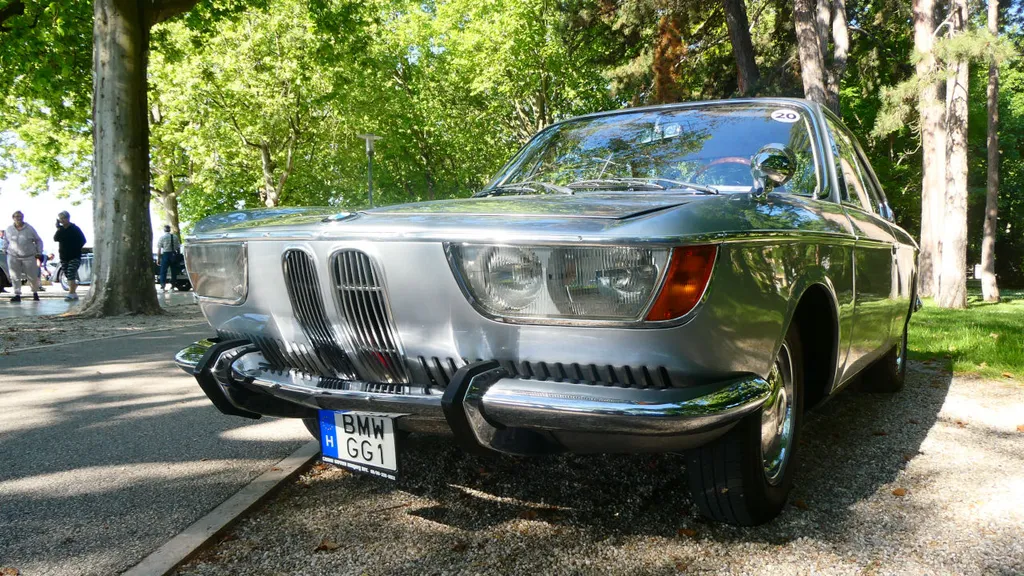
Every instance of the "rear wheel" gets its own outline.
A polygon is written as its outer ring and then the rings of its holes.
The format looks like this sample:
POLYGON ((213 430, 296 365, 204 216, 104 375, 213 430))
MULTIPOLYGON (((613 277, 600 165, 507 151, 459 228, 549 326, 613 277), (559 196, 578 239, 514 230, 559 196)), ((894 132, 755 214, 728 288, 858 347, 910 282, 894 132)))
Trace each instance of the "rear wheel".
POLYGON ((795 475, 797 446, 803 406, 803 358, 798 328, 794 323, 790 328, 776 358, 768 378, 773 391, 759 410, 743 418, 732 430, 710 444, 688 451, 686 455, 687 474, 691 495, 704 516, 716 521, 737 525, 752 526, 768 522, 779 514, 785 505, 795 475))
POLYGON ((900 391, 904 387, 907 369, 908 323, 905 323, 900 341, 888 353, 863 372, 860 389, 871 392, 894 393, 900 391))

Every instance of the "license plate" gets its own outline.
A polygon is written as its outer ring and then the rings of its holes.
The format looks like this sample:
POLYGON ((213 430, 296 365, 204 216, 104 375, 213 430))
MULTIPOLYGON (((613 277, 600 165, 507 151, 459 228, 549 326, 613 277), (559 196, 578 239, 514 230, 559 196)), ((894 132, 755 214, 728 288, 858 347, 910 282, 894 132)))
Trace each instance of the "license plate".
POLYGON ((320 440, 323 460, 353 470, 395 480, 398 469, 394 414, 371 413, 367 412, 319 410, 320 440))

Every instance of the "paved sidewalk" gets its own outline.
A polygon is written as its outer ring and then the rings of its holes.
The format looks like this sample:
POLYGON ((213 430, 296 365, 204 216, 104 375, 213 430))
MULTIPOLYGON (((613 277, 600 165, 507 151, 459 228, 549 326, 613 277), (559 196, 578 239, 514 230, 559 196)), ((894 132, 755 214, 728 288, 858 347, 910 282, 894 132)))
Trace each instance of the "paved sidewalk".
MULTIPOLYGON (((68 294, 58 285, 45 286, 46 291, 39 293, 40 302, 33 301, 30 288, 23 288, 22 302, 14 304, 9 301, 12 294, 10 287, 5 293, 0 294, 0 319, 21 317, 44 316, 62 314, 80 305, 88 293, 88 287, 81 288, 78 292, 82 300, 76 301, 67 301, 63 298, 68 294)), ((163 307, 176 306, 192 303, 194 299, 192 292, 184 292, 172 291, 170 292, 158 292, 158 299, 163 307)))
POLYGON ((0 567, 17 568, 23 576, 115 574, 126 570, 307 441, 309 436, 299 421, 265 419, 254 421, 219 414, 192 379, 174 366, 172 356, 178 349, 210 333, 207 326, 195 326, 19 352, 0 357, 0 567))

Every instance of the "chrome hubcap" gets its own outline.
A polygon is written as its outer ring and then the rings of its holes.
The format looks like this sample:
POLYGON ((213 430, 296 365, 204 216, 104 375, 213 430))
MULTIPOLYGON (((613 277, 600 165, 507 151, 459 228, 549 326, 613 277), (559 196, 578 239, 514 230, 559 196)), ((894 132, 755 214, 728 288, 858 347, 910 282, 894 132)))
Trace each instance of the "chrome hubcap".
POLYGON ((896 366, 897 375, 902 371, 905 360, 906 351, 907 345, 906 340, 907 336, 905 332, 901 342, 901 343, 897 349, 896 360, 895 358, 896 366))
POLYGON ((787 344, 783 343, 767 380, 772 388, 772 392, 762 408, 761 437, 761 452, 765 476, 769 484, 775 485, 781 482, 790 451, 793 432, 793 402, 795 397, 791 356, 787 344))

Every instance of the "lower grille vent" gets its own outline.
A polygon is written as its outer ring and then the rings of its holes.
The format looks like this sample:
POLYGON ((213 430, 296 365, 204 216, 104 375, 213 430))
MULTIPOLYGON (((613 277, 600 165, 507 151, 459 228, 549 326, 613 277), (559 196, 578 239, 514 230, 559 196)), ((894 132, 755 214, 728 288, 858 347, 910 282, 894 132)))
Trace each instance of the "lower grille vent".
POLYGON ((499 360, 499 364, 513 377, 533 380, 561 382, 627 388, 660 389, 672 387, 672 383, 667 370, 663 367, 656 368, 623 366, 619 367, 608 365, 600 366, 593 364, 533 362, 525 361, 516 363, 508 360, 499 360))

